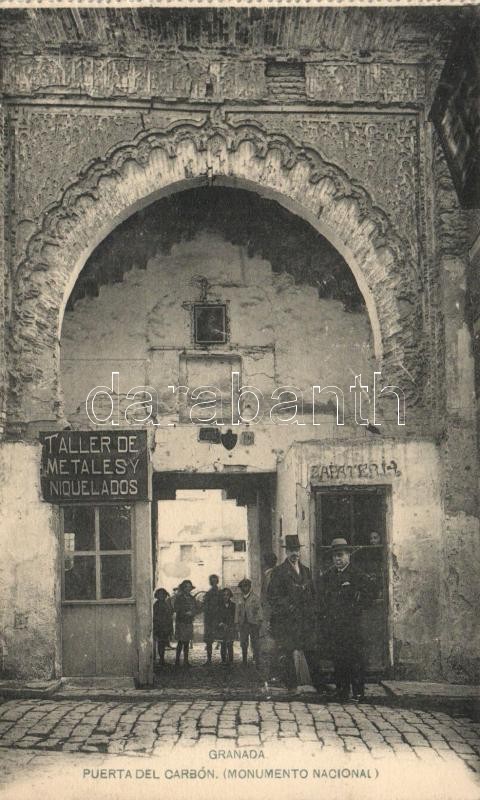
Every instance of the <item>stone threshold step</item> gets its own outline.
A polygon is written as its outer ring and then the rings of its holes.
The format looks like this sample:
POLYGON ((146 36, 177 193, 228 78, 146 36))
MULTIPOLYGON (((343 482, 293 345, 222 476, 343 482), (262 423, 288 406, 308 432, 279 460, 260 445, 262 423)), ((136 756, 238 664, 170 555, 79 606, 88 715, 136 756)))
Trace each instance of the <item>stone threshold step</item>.
POLYGON ((0 697, 11 698, 34 698, 51 697, 62 685, 62 679, 47 680, 49 681, 41 680, 26 681, 8 680, 0 680, 0 697))
POLYGON ((400 681, 382 680, 381 684, 391 695, 399 697, 427 697, 431 698, 435 697, 442 698, 448 697, 454 699, 475 698, 480 699, 480 685, 458 684, 453 684, 441 682, 417 681, 400 681))

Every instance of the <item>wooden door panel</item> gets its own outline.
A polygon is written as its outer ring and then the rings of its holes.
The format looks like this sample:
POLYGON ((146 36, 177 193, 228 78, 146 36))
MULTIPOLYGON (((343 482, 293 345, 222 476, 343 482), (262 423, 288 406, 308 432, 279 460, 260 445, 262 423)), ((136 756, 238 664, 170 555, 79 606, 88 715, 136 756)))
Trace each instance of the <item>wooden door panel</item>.
POLYGON ((68 676, 87 676, 96 674, 96 638, 95 634, 96 622, 96 606, 86 606, 64 605, 62 611, 63 615, 62 626, 63 648, 63 675, 68 676))
POLYGON ((133 670, 134 630, 134 605, 106 605, 64 606, 62 630, 63 636, 63 675, 68 676, 123 675, 131 675, 133 670))
POLYGON ((106 604, 96 606, 96 658, 98 675, 131 675, 133 670, 133 648, 135 635, 134 622, 134 605, 127 605, 106 604))
POLYGON ((363 612, 361 625, 362 629, 363 638, 365 645, 366 667, 367 673, 382 673, 385 669, 386 659, 385 655, 386 631, 385 608, 382 600, 378 600, 368 609, 363 612))

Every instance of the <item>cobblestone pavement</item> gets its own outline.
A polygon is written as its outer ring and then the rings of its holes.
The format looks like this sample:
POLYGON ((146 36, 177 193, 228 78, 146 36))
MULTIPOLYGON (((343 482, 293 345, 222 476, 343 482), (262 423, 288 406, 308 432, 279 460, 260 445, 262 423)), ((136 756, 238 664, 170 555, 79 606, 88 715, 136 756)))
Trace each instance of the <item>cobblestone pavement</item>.
POLYGON ((192 747, 200 743, 219 748, 259 748, 278 739, 312 743, 320 748, 334 747, 348 753, 365 754, 380 758, 386 755, 409 755, 418 759, 462 761, 473 771, 480 772, 480 724, 464 717, 456 718, 445 713, 407 710, 378 705, 344 703, 314 704, 309 702, 227 701, 193 700, 189 702, 144 702, 140 703, 38 700, 5 701, 0 707, 0 749, 21 749, 92 753, 156 755, 164 748, 178 745, 192 747))
POLYGON ((359 800, 480 800, 480 725, 470 719, 437 711, 406 710, 375 702, 360 705, 301 701, 210 700, 206 698, 181 701, 103 702, 92 700, 59 700, 51 699, 8 700, 0 704, 0 789, 5 800, 60 796, 73 800, 151 800, 152 794, 167 794, 170 800, 194 796, 198 800, 242 800, 246 797, 279 800, 279 777, 288 800, 345 800, 345 796, 359 800))

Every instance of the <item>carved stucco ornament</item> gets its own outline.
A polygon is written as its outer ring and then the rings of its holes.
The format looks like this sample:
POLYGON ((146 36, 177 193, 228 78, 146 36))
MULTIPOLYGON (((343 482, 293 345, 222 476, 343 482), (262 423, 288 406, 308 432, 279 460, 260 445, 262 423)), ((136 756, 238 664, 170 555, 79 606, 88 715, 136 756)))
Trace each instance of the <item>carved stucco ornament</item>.
POLYGON ((272 133, 253 120, 236 125, 227 122, 216 108, 205 122, 179 121, 165 129, 142 132, 132 141, 116 145, 103 157, 91 161, 64 190, 59 200, 46 208, 26 248, 26 256, 17 271, 14 287, 11 346, 9 355, 10 375, 9 417, 15 427, 35 417, 49 418, 60 405, 58 344, 65 305, 75 281, 94 247, 123 219, 160 196, 188 187, 188 181, 242 186, 266 194, 309 221, 338 248, 353 271, 366 300, 382 374, 389 382, 401 384, 411 404, 417 404, 421 395, 422 331, 420 288, 409 243, 401 237, 384 211, 373 204, 369 193, 340 167, 324 158, 319 151, 280 133, 272 133))

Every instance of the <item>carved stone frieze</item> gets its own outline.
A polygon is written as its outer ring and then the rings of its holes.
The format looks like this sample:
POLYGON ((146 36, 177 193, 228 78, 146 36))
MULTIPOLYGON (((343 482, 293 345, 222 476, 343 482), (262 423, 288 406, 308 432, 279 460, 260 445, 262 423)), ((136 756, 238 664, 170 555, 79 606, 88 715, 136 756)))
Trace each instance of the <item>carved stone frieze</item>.
POLYGON ((383 374, 392 382, 399 381, 412 404, 418 403, 422 385, 421 332, 421 293, 409 248, 399 221, 394 223, 376 203, 362 184, 312 146, 255 122, 232 124, 216 113, 203 123, 180 121, 168 129, 142 131, 133 140, 117 145, 79 171, 74 181, 59 194, 57 201, 46 209, 28 243, 25 258, 18 268, 13 294, 14 316, 10 358, 11 384, 9 402, 11 418, 17 422, 42 413, 45 419, 45 403, 57 414, 61 414, 58 373, 58 331, 67 289, 79 273, 79 253, 88 250, 89 243, 136 207, 141 199, 190 181, 229 180, 240 186, 244 180, 258 186, 258 190, 284 197, 318 221, 319 230, 331 231, 343 248, 352 252, 352 265, 364 285, 373 329, 382 359, 383 374), (44 398, 38 412, 29 407, 33 384, 40 387, 36 396, 44 398))
POLYGON ((425 81, 423 68, 413 64, 371 63, 311 63, 306 65, 306 92, 307 98, 330 103, 337 100, 341 103, 417 103, 423 100, 425 93, 425 81))
POLYGON ((94 57, 86 56, 41 55, 25 57, 7 57, 3 59, 3 92, 10 95, 61 94, 79 94, 94 98, 157 98, 165 100, 187 99, 217 102, 226 99, 260 99, 266 95, 265 65, 263 60, 238 60, 213 57, 191 57, 187 59, 177 56, 167 56, 158 61, 135 58, 94 57))
MULTIPOLYGON (((413 253, 417 250, 418 225, 417 212, 418 186, 418 140, 416 115, 407 113, 400 115, 369 113, 315 113, 299 115, 280 114, 273 112, 256 114, 256 119, 269 130, 278 131, 299 141, 317 148, 329 160, 339 165, 350 175, 366 187, 375 204, 384 209, 395 221, 409 242, 413 253)), ((233 122, 246 121, 251 115, 232 113, 229 117, 233 122)))

